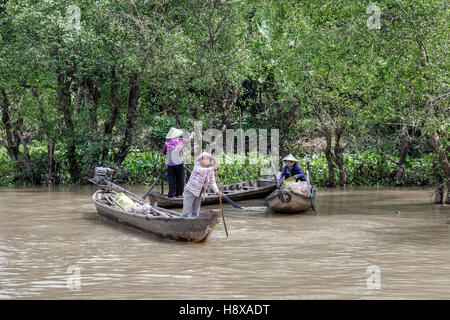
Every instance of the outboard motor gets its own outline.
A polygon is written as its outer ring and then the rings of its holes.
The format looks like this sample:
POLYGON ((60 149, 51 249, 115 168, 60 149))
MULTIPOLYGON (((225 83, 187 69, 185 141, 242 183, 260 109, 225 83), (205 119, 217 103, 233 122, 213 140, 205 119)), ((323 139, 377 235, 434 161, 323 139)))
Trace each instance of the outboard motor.
POLYGON ((112 181, 115 172, 113 169, 105 167, 96 167, 94 171, 94 175, 93 180, 95 183, 100 184, 104 183, 106 181, 112 181))

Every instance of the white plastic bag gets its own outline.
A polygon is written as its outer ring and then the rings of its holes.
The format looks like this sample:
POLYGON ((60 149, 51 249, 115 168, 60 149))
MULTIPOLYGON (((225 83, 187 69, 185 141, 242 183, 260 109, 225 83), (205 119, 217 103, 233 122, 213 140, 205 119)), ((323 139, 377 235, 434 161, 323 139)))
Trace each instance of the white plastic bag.
POLYGON ((290 182, 286 184, 286 190, 288 190, 292 191, 296 193, 303 194, 307 196, 308 196, 308 186, 306 181, 300 181, 296 182, 290 182))

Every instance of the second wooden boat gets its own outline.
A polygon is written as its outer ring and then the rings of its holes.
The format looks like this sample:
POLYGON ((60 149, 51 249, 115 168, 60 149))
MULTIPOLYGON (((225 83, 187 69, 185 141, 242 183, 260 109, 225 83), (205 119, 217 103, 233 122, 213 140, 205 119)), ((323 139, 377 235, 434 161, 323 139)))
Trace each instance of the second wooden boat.
POLYGON ((303 193, 290 190, 283 189, 279 190, 277 189, 270 194, 266 199, 268 206, 273 210, 279 213, 299 213, 305 211, 313 206, 313 197, 307 195, 303 193))
MULTIPOLYGON (((258 178, 260 179, 255 180, 231 184, 221 186, 222 193, 234 201, 262 198, 269 194, 276 189, 276 184, 273 179, 258 178)), ((175 208, 183 206, 183 198, 168 198, 168 196, 159 192, 154 191, 150 193, 149 198, 151 202, 156 202, 160 206, 167 208, 175 208)), ((213 193, 207 193, 209 195, 202 200, 202 205, 219 204, 219 197, 213 193)))

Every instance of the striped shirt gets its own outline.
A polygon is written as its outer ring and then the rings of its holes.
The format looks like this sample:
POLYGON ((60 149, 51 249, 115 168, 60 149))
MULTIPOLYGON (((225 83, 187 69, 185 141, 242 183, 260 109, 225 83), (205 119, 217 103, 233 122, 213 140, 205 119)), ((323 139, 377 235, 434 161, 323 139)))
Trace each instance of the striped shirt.
POLYGON ((205 168, 200 164, 195 164, 195 165, 189 180, 186 185, 185 188, 197 197, 200 197, 201 189, 207 190, 208 186, 212 188, 215 193, 218 193, 218 189, 217 185, 215 181, 214 172, 214 168, 212 167, 205 168))

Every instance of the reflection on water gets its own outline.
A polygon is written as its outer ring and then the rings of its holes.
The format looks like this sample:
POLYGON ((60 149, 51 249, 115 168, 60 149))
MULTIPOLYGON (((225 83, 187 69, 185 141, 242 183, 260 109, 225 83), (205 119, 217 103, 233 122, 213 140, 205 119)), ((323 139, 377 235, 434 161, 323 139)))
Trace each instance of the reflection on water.
MULTIPOLYGON (((163 241, 99 218, 90 199, 95 187, 55 188, 0 188, 0 299, 94 299, 321 299, 436 298, 450 299, 450 224, 446 221, 450 216, 450 206, 434 206, 428 196, 429 189, 417 188, 363 188, 339 190, 318 190, 317 213, 286 215, 268 212, 263 199, 239 202, 247 209, 244 213, 225 204, 225 214, 230 237, 226 238, 222 225, 218 226, 207 242, 198 244, 163 241), (367 271, 368 266, 376 266, 380 272, 368 282, 370 275, 367 271), (374 278, 379 289, 370 286, 374 278)), ((146 188, 132 188, 133 192, 143 194, 146 188)))

